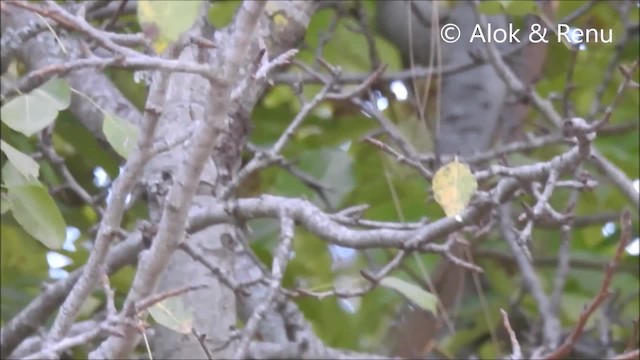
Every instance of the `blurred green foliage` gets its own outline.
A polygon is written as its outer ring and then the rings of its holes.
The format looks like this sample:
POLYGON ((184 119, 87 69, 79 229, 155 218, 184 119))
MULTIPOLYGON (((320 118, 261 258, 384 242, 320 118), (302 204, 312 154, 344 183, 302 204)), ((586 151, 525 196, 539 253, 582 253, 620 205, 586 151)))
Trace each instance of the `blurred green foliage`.
MULTIPOLYGON (((282 152, 291 163, 329 188, 326 193, 328 204, 315 192, 285 170, 275 167, 260 172, 242 192, 247 196, 265 193, 305 198, 324 208, 336 209, 369 203, 366 218, 388 221, 418 221, 423 218, 437 219, 445 215, 428 195, 429 185, 409 168, 398 164, 362 139, 377 128, 376 123, 364 114, 340 102, 326 102, 314 110, 282 152)), ((388 289, 378 288, 364 297, 355 312, 348 311, 336 298, 300 298, 297 302, 320 336, 328 345, 369 351, 385 340, 397 304, 404 302, 402 297, 388 289)), ((45 247, 27 234, 7 212, 2 217, 0 274, 2 297, 0 320, 2 325, 28 303, 43 282, 49 281, 45 247)), ((489 327, 501 327, 499 308, 509 309, 521 280, 516 269, 492 259, 477 259, 485 270, 487 309, 483 309, 476 294, 464 299, 458 319, 473 319, 442 343, 442 350, 448 353, 483 338, 478 348, 483 357, 494 357, 499 353, 488 335, 489 327), (493 323, 487 325, 485 310, 493 323)), ((353 30, 358 21, 347 15, 336 20, 334 11, 325 8, 313 17, 298 59, 313 65, 318 44, 337 21, 322 52, 324 59, 342 68, 345 73, 372 71, 367 41, 364 35, 353 30)), ((330 289, 338 275, 355 273, 372 261, 379 267, 388 257, 384 250, 370 250, 368 259, 360 252, 353 261, 339 270, 333 270, 332 254, 326 243, 299 228, 294 243, 295 254, 288 267, 284 283, 290 287, 302 284, 307 288, 330 289)), ((65 110, 57 119, 54 135, 55 146, 80 184, 94 195, 107 191, 94 185, 94 168, 101 167, 113 180, 122 161, 97 141, 65 110)), ((639 91, 627 91, 609 121, 612 125, 634 123, 635 127, 625 133, 599 136, 595 146, 632 179, 640 178, 638 118, 639 91)), ((275 85, 269 89, 252 112, 253 128, 250 141, 257 146, 269 146, 279 137, 301 106, 289 85, 275 85)), ((588 44, 586 50, 577 53, 571 98, 577 115, 586 117, 616 49, 615 44, 588 44)), ((85 262, 98 217, 93 210, 62 191, 54 196, 67 224, 80 230, 75 252, 59 250, 74 261, 64 269, 70 272, 85 262)), ((570 327, 601 283, 602 269, 571 269, 563 298, 562 323, 570 327)), ((571 243, 572 257, 607 262, 612 255, 619 232, 604 237, 601 224, 574 229, 571 243)), ((591 167, 587 168, 601 182, 595 190, 581 195, 576 207, 576 216, 620 211, 629 202, 609 181, 591 167)), ((543 76, 536 87, 542 96, 563 92, 572 55, 567 47, 551 40, 543 76)), ((630 336, 632 318, 638 317, 638 274, 619 273, 614 280, 612 289, 620 299, 628 299, 621 314, 626 320, 612 326, 617 340, 630 336)), ((615 39, 619 39, 625 30, 618 13, 602 1, 575 21, 571 26, 613 28, 615 39)), ((251 222, 255 237, 253 247, 260 258, 269 266, 278 230, 275 221, 251 222)), ((554 256, 560 244, 560 232, 552 229, 536 229, 533 234, 534 256, 554 256)), ((407 136, 415 135, 416 116, 407 105, 390 99, 390 109, 385 112, 407 136)), ((109 74, 126 95, 141 109, 146 96, 144 87, 134 82, 130 72, 108 70, 109 74)), ((400 70, 400 56, 392 45, 377 35, 374 40, 382 62, 388 65, 388 72, 400 70)), ((219 27, 229 23, 239 2, 214 2, 209 15, 210 22, 219 27)), ((36 137, 28 138, 2 125, 2 139, 27 154, 35 149, 36 137)), ((110 279, 120 302, 125 295, 135 270, 128 266, 110 279)), ((60 174, 40 160, 42 182, 52 188, 61 183, 60 174)), ((640 44, 637 35, 621 53, 619 63, 624 64, 637 59, 640 44)), ((558 1, 555 18, 560 19, 584 5, 585 1, 558 1)), ((438 256, 425 255, 407 260, 407 268, 420 273, 416 259, 430 271, 438 256)), ((508 252, 502 238, 491 233, 481 246, 485 249, 508 252)), ((526 161, 550 158, 564 148, 554 146, 527 154, 526 161)), ((128 228, 147 215, 142 204, 128 213, 122 226, 128 228)), ((622 76, 614 69, 613 80, 604 93, 604 104, 611 102, 622 76)), ((513 17, 521 16, 527 1, 502 1, 513 17)), ((529 295, 525 295, 521 311, 534 318, 537 308, 529 295)), ((554 267, 539 270, 547 291, 552 287, 554 267)), ((362 1, 370 25, 375 15, 374 1, 362 1)), ((562 209, 568 197, 568 192, 559 191, 552 203, 562 209)), ((303 95, 309 99, 319 90, 319 86, 304 86, 303 95)), ((634 210, 634 237, 638 236, 638 212, 634 210)), ((410 140, 418 148, 424 145, 418 135, 410 140)), ((625 255, 624 264, 637 264, 637 259, 625 255)), ((486 11, 502 10, 495 1, 486 11)), ((404 272, 399 271, 393 275, 411 281, 404 272)), ((347 1, 344 7, 354 7, 358 1, 347 1)), ((538 115, 531 113, 530 121, 538 120, 538 115)), ((424 143, 432 143, 425 131, 424 143)), ((638 22, 637 10, 630 19, 638 22)), ((508 351, 503 343, 500 352, 508 351)))

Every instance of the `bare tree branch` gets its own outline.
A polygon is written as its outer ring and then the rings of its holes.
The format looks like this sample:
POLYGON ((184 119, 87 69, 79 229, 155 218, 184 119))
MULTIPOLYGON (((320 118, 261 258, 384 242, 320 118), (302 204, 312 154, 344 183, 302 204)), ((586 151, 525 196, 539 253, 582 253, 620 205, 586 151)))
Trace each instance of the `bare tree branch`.
MULTIPOLYGON (((2 345, 2 357, 6 357, 28 336, 45 323, 50 314, 58 309, 82 274, 84 268, 80 268, 72 273, 66 278, 46 287, 44 291, 20 312, 3 326, 0 337, 2 345)), ((125 265, 135 262, 138 254, 143 248, 143 243, 140 231, 135 231, 125 240, 111 248, 105 262, 105 269, 107 274, 113 274, 125 265)))
POLYGON ((144 118, 142 135, 139 141, 138 149, 132 153, 121 174, 115 181, 112 190, 111 199, 107 206, 97 234, 95 242, 86 265, 81 276, 73 287, 61 308, 52 326, 48 341, 53 344, 64 337, 75 320, 77 314, 85 300, 93 290, 99 277, 104 271, 103 267, 114 233, 114 229, 119 228, 125 208, 126 199, 141 174, 145 164, 148 160, 157 123, 162 110, 168 78, 167 74, 159 73, 157 81, 152 87, 146 109, 144 118))
POLYGON ((285 212, 281 213, 280 225, 281 229, 280 242, 275 256, 273 260, 271 277, 269 287, 269 292, 261 304, 255 309, 253 314, 249 319, 240 339, 240 341, 235 351, 234 358, 239 359, 244 359, 248 350, 249 344, 257 329, 259 323, 267 312, 274 306, 274 302, 283 278, 289 258, 294 234, 294 230, 295 224, 292 218, 285 212))
MULTIPOLYGON (((177 178, 168 195, 164 214, 158 226, 158 232, 149 251, 141 258, 131 291, 127 297, 123 311, 125 315, 131 315, 132 306, 143 297, 150 295, 158 282, 160 274, 184 235, 187 215, 192 199, 195 194, 206 161, 209 157, 216 140, 227 125, 227 114, 229 110, 232 87, 236 81, 240 67, 245 60, 254 30, 265 4, 261 2, 244 2, 237 17, 235 31, 229 39, 229 44, 225 52, 224 70, 225 78, 221 83, 211 83, 210 106, 207 112, 208 119, 202 123, 195 135, 187 160, 179 171, 177 178)), ((129 354, 137 344, 138 336, 128 329, 122 329, 129 334, 124 338, 110 338, 91 354, 91 358, 120 357, 129 354)))
POLYGON ((594 311, 599 307, 609 294, 609 287, 612 279, 621 257, 627 244, 631 239, 632 224, 631 221, 631 214, 629 210, 625 210, 621 215, 620 224, 622 229, 619 242, 614 255, 611 261, 606 267, 603 281, 601 287, 596 295, 590 303, 583 310, 574 329, 567 339, 555 350, 545 355, 544 359, 561 359, 567 356, 582 333, 587 321, 594 311))
MULTIPOLYGON (((557 127, 561 129, 564 123, 561 117, 550 102, 542 98, 535 90, 526 88, 504 61, 494 44, 487 42, 486 47, 490 63, 494 66, 498 74, 509 87, 513 91, 517 94, 527 97, 537 109, 541 113, 553 124, 557 127)), ((617 167, 601 155, 594 147, 591 151, 591 160, 604 172, 636 208, 640 208, 640 198, 633 187, 631 182, 627 176, 617 167)), ((487 22, 485 16, 478 12, 478 1, 474 0, 473 3, 476 9, 476 19, 483 29, 486 29, 487 22)), ((631 73, 636 70, 638 65, 637 60, 632 67, 631 73)), ((627 77, 624 82, 626 87, 630 80, 630 77, 627 77)))

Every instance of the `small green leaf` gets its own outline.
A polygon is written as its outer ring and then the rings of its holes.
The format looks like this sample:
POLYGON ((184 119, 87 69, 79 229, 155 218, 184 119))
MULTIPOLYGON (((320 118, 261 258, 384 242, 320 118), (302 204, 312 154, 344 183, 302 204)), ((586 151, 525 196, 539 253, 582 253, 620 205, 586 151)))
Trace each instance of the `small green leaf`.
POLYGON ((60 249, 65 241, 66 235, 66 225, 64 219, 61 214, 54 201, 45 188, 40 185, 31 184, 27 185, 13 186, 8 187, 8 196, 13 216, 23 229, 50 249, 60 249))
POLYGON ((2 169, 2 179, 5 186, 9 187, 25 185, 41 185, 37 178, 30 178, 25 176, 13 165, 11 161, 5 163, 2 169))
POLYGON ((437 303, 437 298, 432 294, 415 285, 398 278, 389 276, 384 278, 380 281, 380 285, 397 291, 403 295, 412 302, 423 309, 431 312, 435 314, 437 311, 436 307, 437 303))
POLYGON ((38 98, 44 99, 55 108, 60 111, 64 110, 69 107, 71 99, 71 88, 66 80, 58 78, 52 78, 44 84, 31 93, 40 97, 38 98))
POLYGON ((184 302, 184 295, 182 296, 170 297, 153 305, 149 309, 149 313, 156 322, 170 329, 180 333, 186 334, 191 332, 193 321, 193 311, 189 311, 184 302))
POLYGON ((138 135, 139 132, 137 127, 126 120, 111 114, 105 113, 102 130, 107 140, 117 153, 125 158, 127 158, 137 145, 138 135))
POLYGON ((10 203, 6 193, 2 192, 4 193, 0 193, 0 214, 4 214, 8 211, 10 210, 10 203))
POLYGON ((9 161, 21 174, 28 178, 37 178, 39 174, 39 164, 35 161, 29 156, 21 152, 4 141, 0 139, 0 150, 5 153, 9 161))
POLYGON ((15 130, 28 136, 30 136, 47 127, 50 123, 54 121, 58 113, 57 109, 45 103, 39 105, 36 97, 30 94, 18 96, 7 103, 0 109, 2 120, 6 125, 15 130))
POLYGON ((334 280, 334 287, 337 291, 342 292, 347 292, 355 289, 362 288, 367 282, 367 280, 359 276, 347 275, 338 275, 334 280))
POLYGON ((57 116, 59 111, 67 108, 70 104, 71 90, 69 85, 64 79, 53 78, 41 86, 30 93, 21 95, 14 98, 3 106, 0 110, 0 115, 4 123, 11 128, 28 136, 35 134, 48 126, 54 121, 57 116))
POLYGON ((180 35, 191 27, 197 18, 199 9, 201 5, 199 1, 161 1, 139 0, 137 10, 138 21, 143 31, 148 37, 152 39, 155 50, 159 53, 163 52, 169 44, 177 40, 180 35))
POLYGON ((77 153, 76 148, 70 143, 57 133, 52 133, 52 143, 53 147, 57 154, 63 157, 71 157, 77 153))
POLYGON ((102 302, 98 297, 94 296, 89 296, 85 301, 81 307, 78 313, 79 318, 80 317, 89 317, 93 315, 96 311, 98 309, 99 309, 102 304, 102 302))

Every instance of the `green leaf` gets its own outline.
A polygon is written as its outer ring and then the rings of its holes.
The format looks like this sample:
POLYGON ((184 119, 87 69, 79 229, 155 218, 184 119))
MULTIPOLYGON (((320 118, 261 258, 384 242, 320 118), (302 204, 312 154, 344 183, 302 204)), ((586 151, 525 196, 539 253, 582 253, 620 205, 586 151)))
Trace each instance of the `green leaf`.
POLYGON ((95 311, 99 309, 102 304, 102 303, 98 297, 94 296, 89 296, 85 301, 81 307, 78 313, 78 317, 90 317, 93 313, 94 315, 95 311))
MULTIPOLYGON (((563 300, 561 304, 562 313, 569 318, 571 322, 576 322, 580 317, 585 306, 589 304, 591 300, 590 296, 579 293, 568 293, 563 294, 563 300)), ((591 316, 587 321, 586 327, 590 327, 593 323, 594 320, 591 316)))
POLYGON ((427 196, 427 188, 424 184, 424 180, 413 171, 405 166, 402 172, 397 172, 395 168, 388 168, 386 163, 387 159, 377 151, 371 151, 371 145, 356 140, 351 146, 349 152, 353 158, 354 180, 355 185, 350 194, 345 198, 345 203, 351 205, 365 203, 372 204, 367 213, 367 218, 378 220, 393 221, 399 221, 398 202, 405 221, 417 221, 424 217, 441 216, 442 213, 438 205, 434 203, 425 207, 425 200, 427 196), (393 196, 397 196, 398 201, 396 204, 393 196))
POLYGON ((191 332, 193 321, 193 311, 189 311, 184 302, 184 296, 177 296, 168 298, 155 304, 149 308, 149 313, 156 322, 170 329, 180 333, 186 334, 191 332))
POLYGON ((66 237, 66 224, 55 202, 44 187, 40 185, 30 184, 28 185, 12 186, 8 188, 8 196, 12 213, 17 222, 22 226, 24 230, 49 248, 54 249, 58 249, 62 247, 66 237))
POLYGON ((40 185, 40 182, 35 178, 30 178, 25 176, 13 165, 11 161, 5 163, 2 169, 2 179, 5 186, 9 187, 25 185, 40 185))
POLYGON ((409 143, 419 152, 424 153, 432 152, 434 148, 432 139, 434 138, 427 124, 427 122, 417 116, 409 116, 399 121, 397 125, 398 130, 409 143))
POLYGON ((71 100, 71 88, 69 84, 66 80, 58 78, 53 78, 33 91, 32 94, 39 96, 40 99, 46 99, 46 101, 60 111, 68 108, 71 100))
MULTIPOLYGON (((315 178, 321 183, 329 185, 333 190, 327 192, 326 197, 329 202, 337 207, 342 201, 345 195, 350 192, 354 185, 352 170, 353 161, 347 152, 337 149, 322 149, 318 151, 309 151, 304 153, 300 158, 301 168, 308 171, 315 178)), ((318 203, 321 201, 317 194, 314 197, 318 203)))
POLYGON ((7 196, 4 192, 0 194, 0 214, 4 214, 8 211, 10 210, 10 206, 8 197, 7 196))
POLYGON ((30 93, 21 95, 14 98, 3 106, 0 110, 2 121, 11 128, 28 136, 35 134, 50 125, 55 119, 60 111, 65 109, 69 106, 71 97, 71 90, 69 85, 66 80, 54 78, 41 86, 30 93))
POLYGON ((537 11, 537 6, 535 1, 529 0, 520 0, 518 1, 510 1, 506 6, 506 14, 514 16, 519 16, 536 13, 537 11))
POLYGON ((21 152, 9 144, 2 140, 0 140, 0 150, 5 153, 9 161, 21 174, 28 178, 37 178, 39 174, 39 164, 35 161, 29 156, 21 152))
POLYGON ((467 165, 459 162, 456 156, 454 161, 444 166, 437 171, 433 179, 433 190, 436 201, 441 205, 447 216, 455 216, 464 210, 477 188, 477 181, 467 165))
POLYGON ((117 153, 125 158, 127 158, 137 145, 138 135, 139 132, 137 127, 126 120, 114 115, 107 113, 105 113, 102 130, 107 140, 117 153))
MULTIPOLYGON (((297 150, 296 164, 300 170, 317 180, 319 183, 328 186, 331 190, 325 193, 325 199, 332 205, 337 206, 342 202, 344 198, 353 188, 354 183, 352 165, 353 167, 353 161, 348 153, 339 149, 322 148, 324 149, 297 150)), ((321 204, 323 199, 318 194, 313 192, 308 186, 301 182, 299 178, 287 172, 277 172, 276 178, 274 182, 267 191, 285 196, 304 196, 310 199, 313 203, 321 204)))
POLYGON ((334 280, 334 287, 337 291, 341 292, 345 292, 356 289, 362 288, 368 281, 360 276, 350 275, 346 275, 338 275, 334 280))
POLYGON ((395 277, 387 276, 380 281, 380 285, 381 285, 399 292, 416 305, 435 314, 436 312, 437 298, 432 294, 415 285, 395 277))
POLYGON ((1 248, 0 253, 0 281, 2 285, 0 297, 1 302, 0 313, 4 323, 18 314, 23 308, 37 294, 43 281, 47 280, 49 267, 45 258, 49 250, 38 242, 31 239, 17 223, 5 220, 0 227, 1 248))
POLYGON ((496 15, 503 14, 505 7, 509 5, 509 1, 502 0, 500 1, 482 1, 478 6, 478 10, 482 13, 486 15, 496 15))
POLYGON ((169 44, 177 40, 180 35, 191 27, 196 20, 201 3, 197 1, 161 1, 139 0, 137 10, 138 21, 144 33, 152 39, 155 50, 159 53, 163 52, 169 44))
POLYGON ((227 26, 231 21, 235 12, 242 3, 237 0, 227 0, 225 1, 217 1, 212 3, 209 9, 208 16, 208 20, 214 27, 219 29, 227 26))

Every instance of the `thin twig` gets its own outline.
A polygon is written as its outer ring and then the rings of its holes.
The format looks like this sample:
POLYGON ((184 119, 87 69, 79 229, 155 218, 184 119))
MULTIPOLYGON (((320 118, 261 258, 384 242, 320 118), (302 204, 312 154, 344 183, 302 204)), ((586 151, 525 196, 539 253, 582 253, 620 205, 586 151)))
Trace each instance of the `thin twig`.
POLYGON ((267 151, 258 153, 249 161, 220 194, 220 199, 228 199, 236 188, 251 175, 256 171, 264 168, 278 160, 278 155, 292 136, 308 115, 320 102, 324 100, 333 83, 329 83, 323 87, 323 89, 315 95, 313 99, 305 104, 280 137, 267 151))
POLYGON ((236 283, 231 277, 231 276, 219 267, 214 264, 211 260, 204 256, 190 245, 188 242, 182 242, 178 247, 187 254, 194 260, 199 262, 208 269, 225 285, 234 291, 238 291, 240 287, 236 283))
POLYGON ((54 343, 50 346, 45 347, 40 351, 34 354, 25 357, 22 359, 39 359, 48 358, 66 350, 82 344, 86 344, 99 335, 103 332, 103 328, 99 326, 85 333, 75 336, 63 339, 54 343))
MULTIPOLYGON (((500 77, 508 86, 512 91, 519 95, 526 97, 539 112, 557 128, 562 129, 565 123, 563 119, 554 108, 550 101, 543 98, 533 89, 527 88, 517 76, 509 67, 502 58, 494 43, 487 42, 486 47, 489 60, 500 77)), ((636 208, 640 207, 640 198, 631 183, 628 177, 617 167, 601 155, 599 151, 595 149, 591 149, 590 160, 606 174, 627 198, 634 204, 636 208)), ((478 11, 479 1, 475 0, 472 2, 476 15, 476 19, 481 26, 486 30, 487 22, 486 17, 478 11)), ((638 64, 637 60, 632 68, 636 68, 638 64)), ((629 83, 630 79, 628 77, 625 82, 629 83)))
POLYGON ((280 287, 289 258, 295 229, 295 224, 293 220, 286 212, 282 212, 280 222, 281 231, 280 240, 280 244, 278 247, 277 252, 273 260, 271 276, 268 293, 262 303, 255 309, 242 333, 239 343, 234 354, 234 358, 239 359, 244 359, 248 350, 249 344, 266 313, 274 306, 274 301, 280 287))
POLYGON ((74 286, 66 300, 63 304, 52 326, 48 341, 54 344, 65 336, 76 317, 81 306, 94 288, 96 284, 113 237, 120 224, 126 204, 126 198, 137 181, 144 166, 149 159, 148 155, 151 148, 160 113, 161 106, 164 102, 166 87, 168 80, 168 75, 160 72, 157 86, 152 88, 147 105, 143 122, 143 130, 138 149, 132 153, 121 174, 116 180, 112 188, 111 199, 108 205, 99 228, 97 236, 82 275, 74 286))
POLYGON ((146 298, 139 301, 135 304, 136 314, 140 314, 147 310, 150 307, 160 302, 169 298, 179 296, 188 292, 194 291, 208 287, 204 284, 198 284, 196 285, 189 285, 161 292, 150 296, 146 298))
MULTIPOLYGON (((396 72, 386 73, 380 76, 379 81, 388 82, 396 80, 408 80, 436 76, 440 76, 463 72, 469 69, 482 65, 488 61, 484 58, 475 58, 461 62, 448 65, 429 67, 413 67, 409 69, 396 72)), ((285 73, 273 75, 273 79, 275 83, 290 84, 325 83, 324 79, 315 75, 307 70, 307 74, 295 73, 285 73)), ((346 73, 342 75, 338 81, 339 84, 355 84, 360 83, 370 76, 370 72, 365 73, 346 73)), ((524 42, 506 50, 503 56, 509 58, 524 48, 529 42, 524 42)))
POLYGON ((41 152, 59 171, 65 181, 67 186, 83 200, 88 205, 92 206, 100 216, 104 216, 104 211, 100 207, 95 205, 93 197, 82 187, 71 173, 68 167, 66 166, 64 158, 58 155, 53 146, 52 141, 52 128, 50 127, 41 132, 40 138, 39 147, 41 152))
POLYGON ((197 340, 204 352, 207 357, 208 360, 213 360, 214 358, 213 354, 212 354, 207 345, 205 342, 206 336, 205 334, 201 334, 193 327, 191 330, 192 334, 196 337, 197 340))
POLYGON ((509 359, 516 360, 522 359, 522 352, 518 341, 516 335, 511 326, 509 320, 508 315, 506 311, 502 309, 500 309, 501 314, 503 319, 503 324, 507 332, 508 332, 511 343, 512 349, 512 353, 509 359))
POLYGON ((635 350, 620 354, 612 358, 614 360, 637 360, 640 356, 640 349, 635 350))
POLYGON ((561 346, 545 356, 544 359, 561 359, 567 356, 574 346, 577 340, 582 333, 588 319, 609 295, 609 287, 614 274, 624 251, 626 244, 630 241, 632 233, 631 212, 626 208, 622 214, 620 219, 621 231, 620 239, 614 255, 610 263, 605 268, 605 272, 601 287, 591 302, 585 307, 580 316, 574 329, 561 346))

